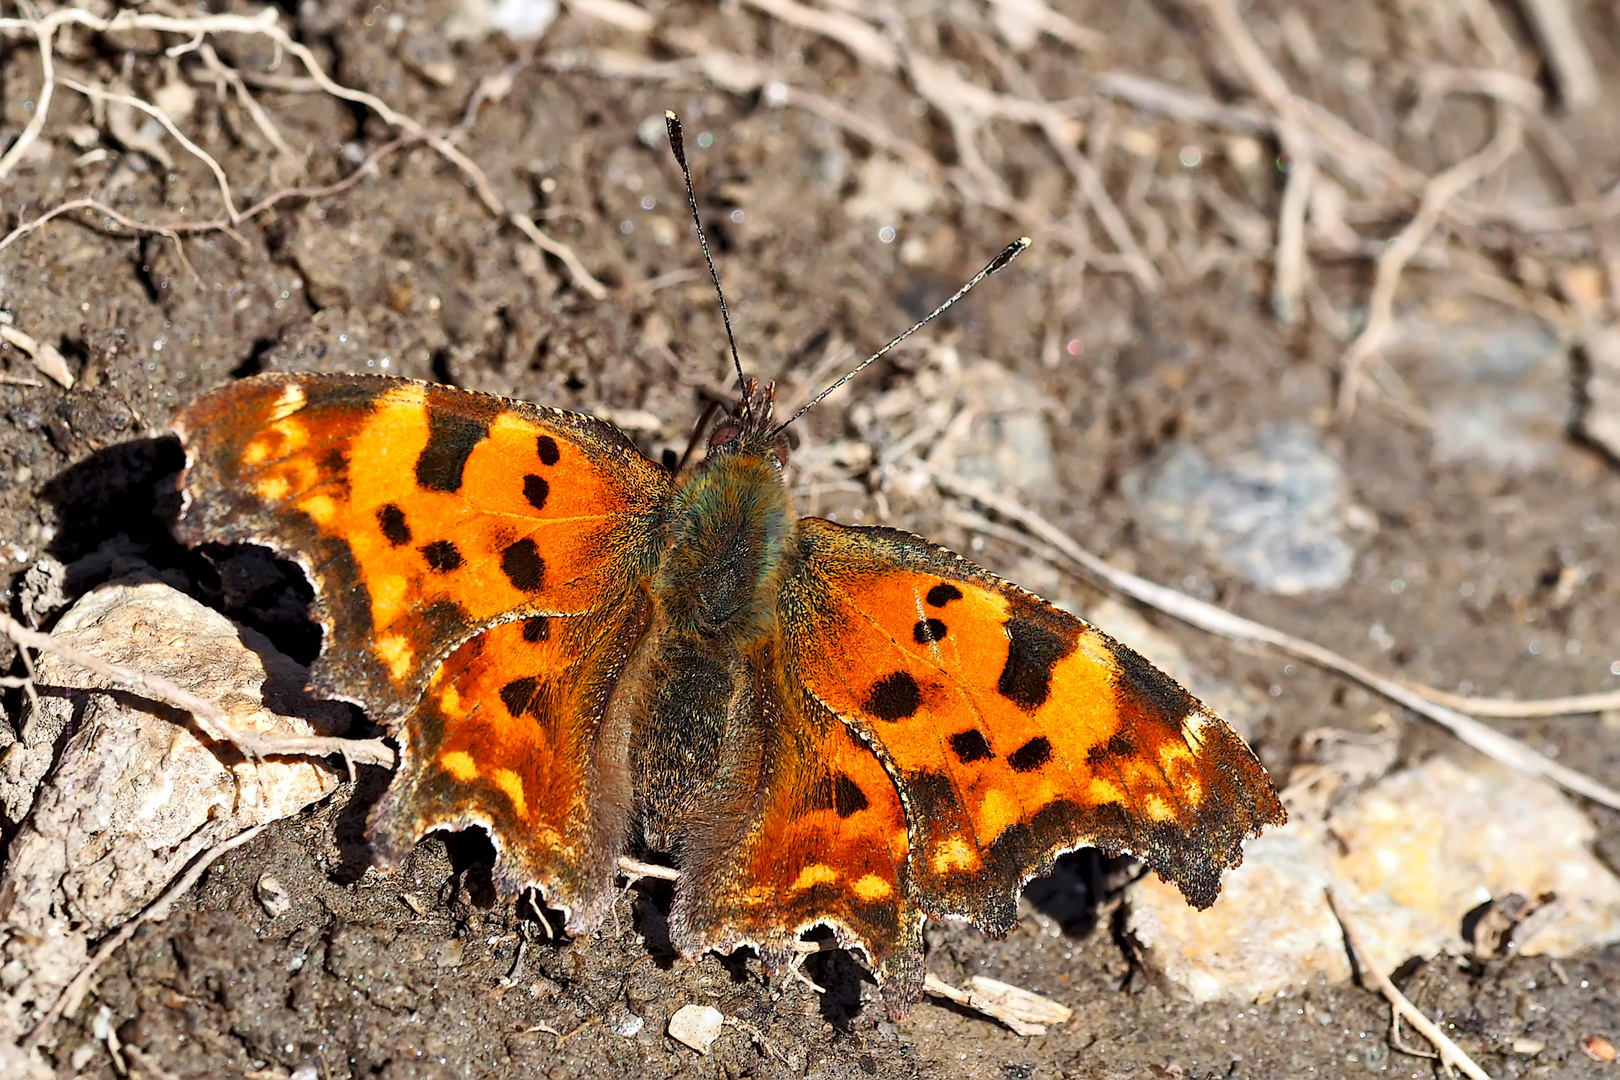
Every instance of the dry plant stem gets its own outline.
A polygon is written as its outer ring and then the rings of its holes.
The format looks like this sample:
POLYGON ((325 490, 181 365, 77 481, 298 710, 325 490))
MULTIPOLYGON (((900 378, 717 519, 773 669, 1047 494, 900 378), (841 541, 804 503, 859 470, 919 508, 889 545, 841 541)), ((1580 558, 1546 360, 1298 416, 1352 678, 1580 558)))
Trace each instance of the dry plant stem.
POLYGON ((1448 729, 1463 742, 1496 761, 1530 775, 1542 776, 1569 790, 1607 806, 1620 810, 1620 793, 1579 771, 1564 766, 1469 716, 1436 703, 1414 691, 1320 645, 1248 619, 1117 568, 1076 544, 1068 535, 1030 508, 947 471, 929 468, 937 483, 946 490, 971 499, 1022 525, 1039 539, 1094 577, 1122 593, 1203 630, 1240 641, 1259 642, 1351 678, 1448 729))
POLYGON ((1382 971, 1370 963, 1355 927, 1345 916, 1335 901, 1332 890, 1327 889, 1326 899, 1337 920, 1364 977, 1369 977, 1389 1002, 1394 1013, 1408 1022, 1437 1048, 1443 1066, 1448 1073, 1453 1066, 1460 1069, 1473 1080, 1491 1080, 1490 1076, 1479 1066, 1399 990, 1382 971))
POLYGON ((0 340, 10 344, 29 357, 36 369, 66 389, 72 389, 75 380, 59 350, 46 343, 42 343, 12 325, 0 323, 0 340))
POLYGON ((1136 108, 1186 122, 1257 135, 1270 134, 1274 126, 1270 117, 1256 109, 1226 105, 1206 96, 1130 72, 1114 71, 1097 76, 1092 86, 1095 92, 1124 102, 1136 108))
POLYGON ((1202 0, 1220 35, 1257 91, 1278 114, 1277 135, 1291 167, 1278 224, 1272 304, 1275 316, 1286 325, 1295 322, 1301 310, 1300 300, 1306 278, 1305 213, 1309 204, 1310 188, 1316 177, 1316 148, 1304 125, 1301 105, 1245 27, 1231 0, 1202 0))
POLYGON ((1298 130, 1289 125, 1282 128, 1282 140, 1289 159, 1289 174, 1279 212, 1272 300, 1273 315, 1284 325, 1292 325, 1297 322, 1303 307, 1301 300, 1309 274, 1306 227, 1306 215, 1318 170, 1316 159, 1298 130))
POLYGON ((9 28, 11 24, 21 24, 35 32, 39 47, 42 70, 42 83, 33 115, 14 144, 0 159, 0 179, 4 179, 37 138, 45 123, 55 86, 54 55, 54 34, 57 27, 63 20, 34 22, 0 19, 0 29, 9 28))
POLYGON ((674 868, 644 862, 622 855, 617 862, 618 870, 633 881, 638 878, 646 878, 675 882, 680 880, 680 871, 674 868))
POLYGON ((105 661, 88 652, 68 645, 48 634, 31 630, 0 612, 0 632, 18 646, 49 653, 113 683, 143 693, 163 703, 190 713, 208 739, 232 745, 251 759, 281 755, 319 757, 339 753, 352 768, 353 763, 373 764, 391 768, 397 763, 394 749, 381 739, 358 740, 316 736, 264 736, 238 731, 218 705, 189 691, 168 679, 105 661))
POLYGON ((1473 716, 1500 718, 1532 718, 1592 714, 1620 708, 1620 691, 1615 691, 1548 699, 1520 700, 1501 698, 1472 697, 1452 694, 1427 686, 1408 683, 1411 689, 1429 699, 1445 706, 1473 716))
POLYGON ((1028 1023, 1010 1012, 947 983, 931 973, 925 976, 924 992, 930 995, 944 998, 998 1020, 1019 1036, 1026 1037, 1043 1035, 1047 1032, 1044 1025, 1028 1023))
POLYGON ((879 71, 889 72, 899 66, 899 57, 894 48, 878 29, 862 20, 840 12, 814 9, 791 0, 746 0, 750 5, 780 21, 833 39, 850 51, 858 60, 879 71))
POLYGON ((210 71, 228 83, 260 131, 279 153, 288 157, 296 156, 295 151, 286 142, 273 122, 248 89, 239 72, 221 61, 211 44, 202 43, 197 51, 210 71))
MULTIPOLYGON (((50 53, 56 28, 71 22, 101 32, 123 29, 140 29, 186 35, 194 40, 206 34, 237 33, 267 37, 281 50, 296 56, 318 88, 334 97, 367 107, 387 123, 423 140, 462 172, 490 213, 516 227, 538 246, 563 262, 577 284, 596 300, 605 299, 608 289, 588 272, 571 248, 544 234, 530 217, 506 206, 495 193, 482 169, 443 137, 434 135, 411 116, 397 112, 376 95, 342 86, 327 76, 313 52, 277 25, 278 11, 268 6, 253 16, 218 14, 188 18, 126 9, 108 20, 80 8, 57 9, 39 19, 0 18, 0 31, 19 30, 33 33, 40 42, 45 79, 33 119, 0 163, 0 178, 4 177, 43 128, 55 77, 50 53)), ((138 106, 153 111, 148 103, 138 106)))
POLYGON ((1436 175, 1424 188, 1418 211, 1379 258, 1366 325, 1342 357, 1338 403, 1340 416, 1349 416, 1354 410, 1361 385, 1363 365, 1380 350, 1393 324, 1393 304, 1403 270, 1435 228, 1449 201, 1500 167, 1520 148, 1524 120, 1518 108, 1501 102, 1496 109, 1496 126, 1491 141, 1479 152, 1436 175))
POLYGON ((137 97, 79 83, 71 79, 61 78, 60 83, 88 97, 125 104, 153 117, 189 152, 204 162, 213 173, 219 186, 230 222, 235 225, 239 220, 228 179, 222 168, 214 158, 191 141, 165 112, 137 97))
POLYGON ((1567 0, 1521 0, 1521 6, 1525 8, 1551 68, 1563 103, 1573 112, 1594 104, 1599 99, 1601 88, 1592 58, 1581 36, 1567 0))
POLYGON ((85 966, 63 990, 46 1014, 20 1043, 25 1050, 33 1050, 46 1038, 57 1019, 76 1008, 87 989, 91 978, 103 963, 134 935, 141 925, 166 918, 174 902, 189 891, 217 858, 253 840, 267 826, 258 824, 202 853, 160 896, 103 942, 85 966))
MULTIPOLYGON (((0 251, 57 217, 81 209, 92 210, 137 233, 152 233, 178 239, 180 234, 230 230, 231 223, 223 218, 206 221, 185 220, 160 223, 146 223, 135 220, 96 200, 87 198, 60 204, 32 220, 19 225, 0 240, 0 251)), ((287 188, 274 193, 240 213, 239 220, 249 220, 283 201, 294 198, 314 199, 339 194, 375 173, 376 164, 402 148, 422 141, 419 137, 406 136, 379 147, 346 177, 328 186, 287 188)))

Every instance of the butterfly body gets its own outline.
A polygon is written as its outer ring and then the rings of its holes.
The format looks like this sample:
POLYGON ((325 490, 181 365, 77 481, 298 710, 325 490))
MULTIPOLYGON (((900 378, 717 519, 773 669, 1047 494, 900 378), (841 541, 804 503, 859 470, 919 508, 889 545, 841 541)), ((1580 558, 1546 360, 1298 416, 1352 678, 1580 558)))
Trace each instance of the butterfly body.
POLYGON ((678 476, 668 496, 668 537, 650 584, 651 621, 625 682, 640 704, 631 743, 640 825, 649 845, 663 852, 677 852, 688 822, 708 829, 746 813, 747 794, 757 788, 764 732, 756 673, 776 634, 776 596, 796 554, 797 522, 783 478, 782 462, 769 435, 769 388, 749 396, 754 411, 747 426, 717 433, 722 440, 702 462, 678 476))
POLYGON ((671 942, 686 956, 752 944, 772 966, 786 962, 804 929, 824 924, 870 960, 891 1012, 901 1015, 922 992, 924 918, 962 916, 994 935, 1013 927, 1019 887, 1064 852, 1086 845, 1140 856, 1202 907, 1215 899, 1221 871, 1240 862, 1242 839, 1285 817, 1259 761, 1221 720, 1123 644, 955 555, 907 533, 796 518, 783 475, 785 451, 771 425, 770 388, 750 383, 697 464, 672 475, 605 422, 506 399, 399 379, 291 374, 247 378, 202 396, 174 422, 187 454, 180 535, 190 541, 263 543, 298 561, 312 579, 325 641, 310 678, 315 690, 361 704, 398 739, 401 763, 367 830, 380 862, 396 863, 427 831, 482 826, 497 845, 497 880, 507 892, 537 887, 577 934, 595 930, 612 908, 616 859, 638 840, 673 857, 681 871, 670 919, 671 942))

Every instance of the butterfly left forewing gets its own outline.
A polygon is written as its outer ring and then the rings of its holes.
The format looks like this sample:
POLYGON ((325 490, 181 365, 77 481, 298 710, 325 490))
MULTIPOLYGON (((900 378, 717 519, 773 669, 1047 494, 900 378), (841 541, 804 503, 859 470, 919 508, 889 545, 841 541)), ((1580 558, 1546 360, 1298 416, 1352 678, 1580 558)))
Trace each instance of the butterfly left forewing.
POLYGON ((482 627, 527 614, 578 615, 618 603, 656 558, 655 511, 670 488, 667 474, 640 455, 622 434, 598 420, 483 394, 408 380, 345 375, 273 374, 237 381, 201 397, 174 421, 187 455, 180 534, 187 542, 261 543, 300 563, 312 579, 326 639, 310 683, 325 694, 361 703, 380 719, 393 720, 413 706, 438 663, 482 627))
POLYGON ((865 736, 881 755, 905 802, 911 833, 910 876, 923 907, 932 915, 964 915, 992 934, 1007 931, 1015 920, 1017 890, 1061 853, 1086 846, 1135 855, 1178 884, 1191 903, 1207 907, 1218 891, 1221 871, 1241 861, 1243 839, 1286 817, 1260 762, 1227 725, 1137 654, 1092 627, 940 548, 891 529, 848 529, 817 519, 802 520, 798 570, 782 589, 783 644, 792 672, 815 698, 865 736))

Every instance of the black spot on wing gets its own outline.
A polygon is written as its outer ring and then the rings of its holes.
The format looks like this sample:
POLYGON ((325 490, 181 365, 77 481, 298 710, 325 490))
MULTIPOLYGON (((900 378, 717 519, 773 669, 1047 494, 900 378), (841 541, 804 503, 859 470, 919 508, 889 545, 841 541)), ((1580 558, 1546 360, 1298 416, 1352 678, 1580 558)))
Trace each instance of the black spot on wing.
POLYGON ((1051 744, 1045 736, 1036 736, 1006 758, 1009 766, 1018 772, 1028 772, 1040 768, 1051 759, 1051 744))
POLYGON ((462 567, 464 560, 454 543, 448 540, 438 540, 423 546, 420 550, 427 562, 430 569, 437 573, 447 573, 462 567))
POLYGON ((949 632, 945 623, 937 619, 926 619, 917 621, 913 629, 914 640, 920 645, 926 645, 936 643, 944 640, 949 632))
POLYGON ((411 542, 412 534, 402 509, 395 504, 389 503, 378 508, 376 514, 379 525, 386 540, 394 547, 401 547, 411 542))
POLYGON ((1056 614, 1033 606, 1026 606, 1010 617, 1004 627, 1009 639, 1009 653, 997 685, 998 692, 1027 712, 1033 712, 1047 702, 1054 667, 1073 650, 1077 634, 1074 629, 1064 624, 1056 614))
POLYGON ((501 558, 502 568, 514 588, 527 593, 541 590, 544 580, 545 564, 532 539, 525 538, 515 542, 503 550, 501 558))
POLYGON ((915 678, 905 671, 897 671, 886 676, 873 685, 865 704, 867 711, 880 720, 895 722, 905 719, 915 714, 921 704, 920 690, 915 678))
POLYGON ((454 493, 462 487, 464 466, 472 452, 488 436, 488 418, 471 416, 432 407, 430 402, 428 410, 429 433, 427 441, 416 462, 415 473, 417 484, 423 489, 454 493))
POLYGON ((540 435, 537 440, 537 454, 541 463, 549 467, 556 465, 560 458, 560 452, 556 441, 548 435, 540 435))
POLYGON ((856 782, 846 774, 840 772, 834 781, 833 788, 833 807, 840 818, 846 819, 867 808, 869 803, 864 793, 856 782))
POLYGON ((549 494, 550 484, 544 478, 534 474, 527 474, 524 480, 524 495, 529 504, 536 510, 543 510, 549 494))
POLYGON ((504 685, 499 692, 499 697, 511 716, 516 718, 531 710, 538 692, 538 680, 533 677, 521 677, 504 685))
POLYGON ((968 729, 952 735, 948 740, 954 754, 961 763, 966 764, 994 758, 994 754, 984 734, 977 729, 968 729))
POLYGON ((549 640, 550 635, 549 620, 547 616, 536 616, 523 620, 521 633, 524 640, 530 644, 549 640))
POLYGON ((926 603, 933 607, 942 607, 955 600, 961 599, 963 594, 959 588, 949 583, 942 582, 932 587, 925 596, 926 603))
POLYGON ((1134 741, 1122 733, 1116 733, 1108 740, 1091 748, 1087 755, 1087 765, 1095 770, 1115 760, 1132 758, 1137 752, 1137 747, 1134 741))

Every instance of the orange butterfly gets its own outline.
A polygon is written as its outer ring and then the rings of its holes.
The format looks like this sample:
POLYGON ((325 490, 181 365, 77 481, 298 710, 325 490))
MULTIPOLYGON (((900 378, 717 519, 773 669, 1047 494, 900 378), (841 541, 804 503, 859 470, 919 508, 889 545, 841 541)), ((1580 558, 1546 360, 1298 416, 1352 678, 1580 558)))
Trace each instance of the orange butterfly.
POLYGON ((636 836, 681 867, 669 931, 684 957, 754 945, 772 968, 786 961, 804 930, 822 924, 867 955, 891 1014, 902 1016, 923 992, 923 918, 963 915, 994 936, 1013 927, 1019 888, 1065 852, 1087 846, 1137 855, 1205 907, 1248 836, 1286 817, 1258 760, 1226 724, 1137 654, 1091 626, 947 551, 903 532, 796 517, 783 477, 787 444, 772 417, 773 389, 750 380, 697 463, 674 472, 644 457, 624 434, 599 419, 450 387, 368 376, 277 374, 243 380, 204 395, 174 422, 187 454, 180 533, 186 541, 263 543, 296 560, 313 580, 325 642, 310 677, 316 692, 360 704, 400 741, 400 767, 368 824, 380 860, 395 864, 427 831, 482 826, 494 839, 503 890, 538 889, 577 935, 596 930, 614 903, 616 862, 636 836))

